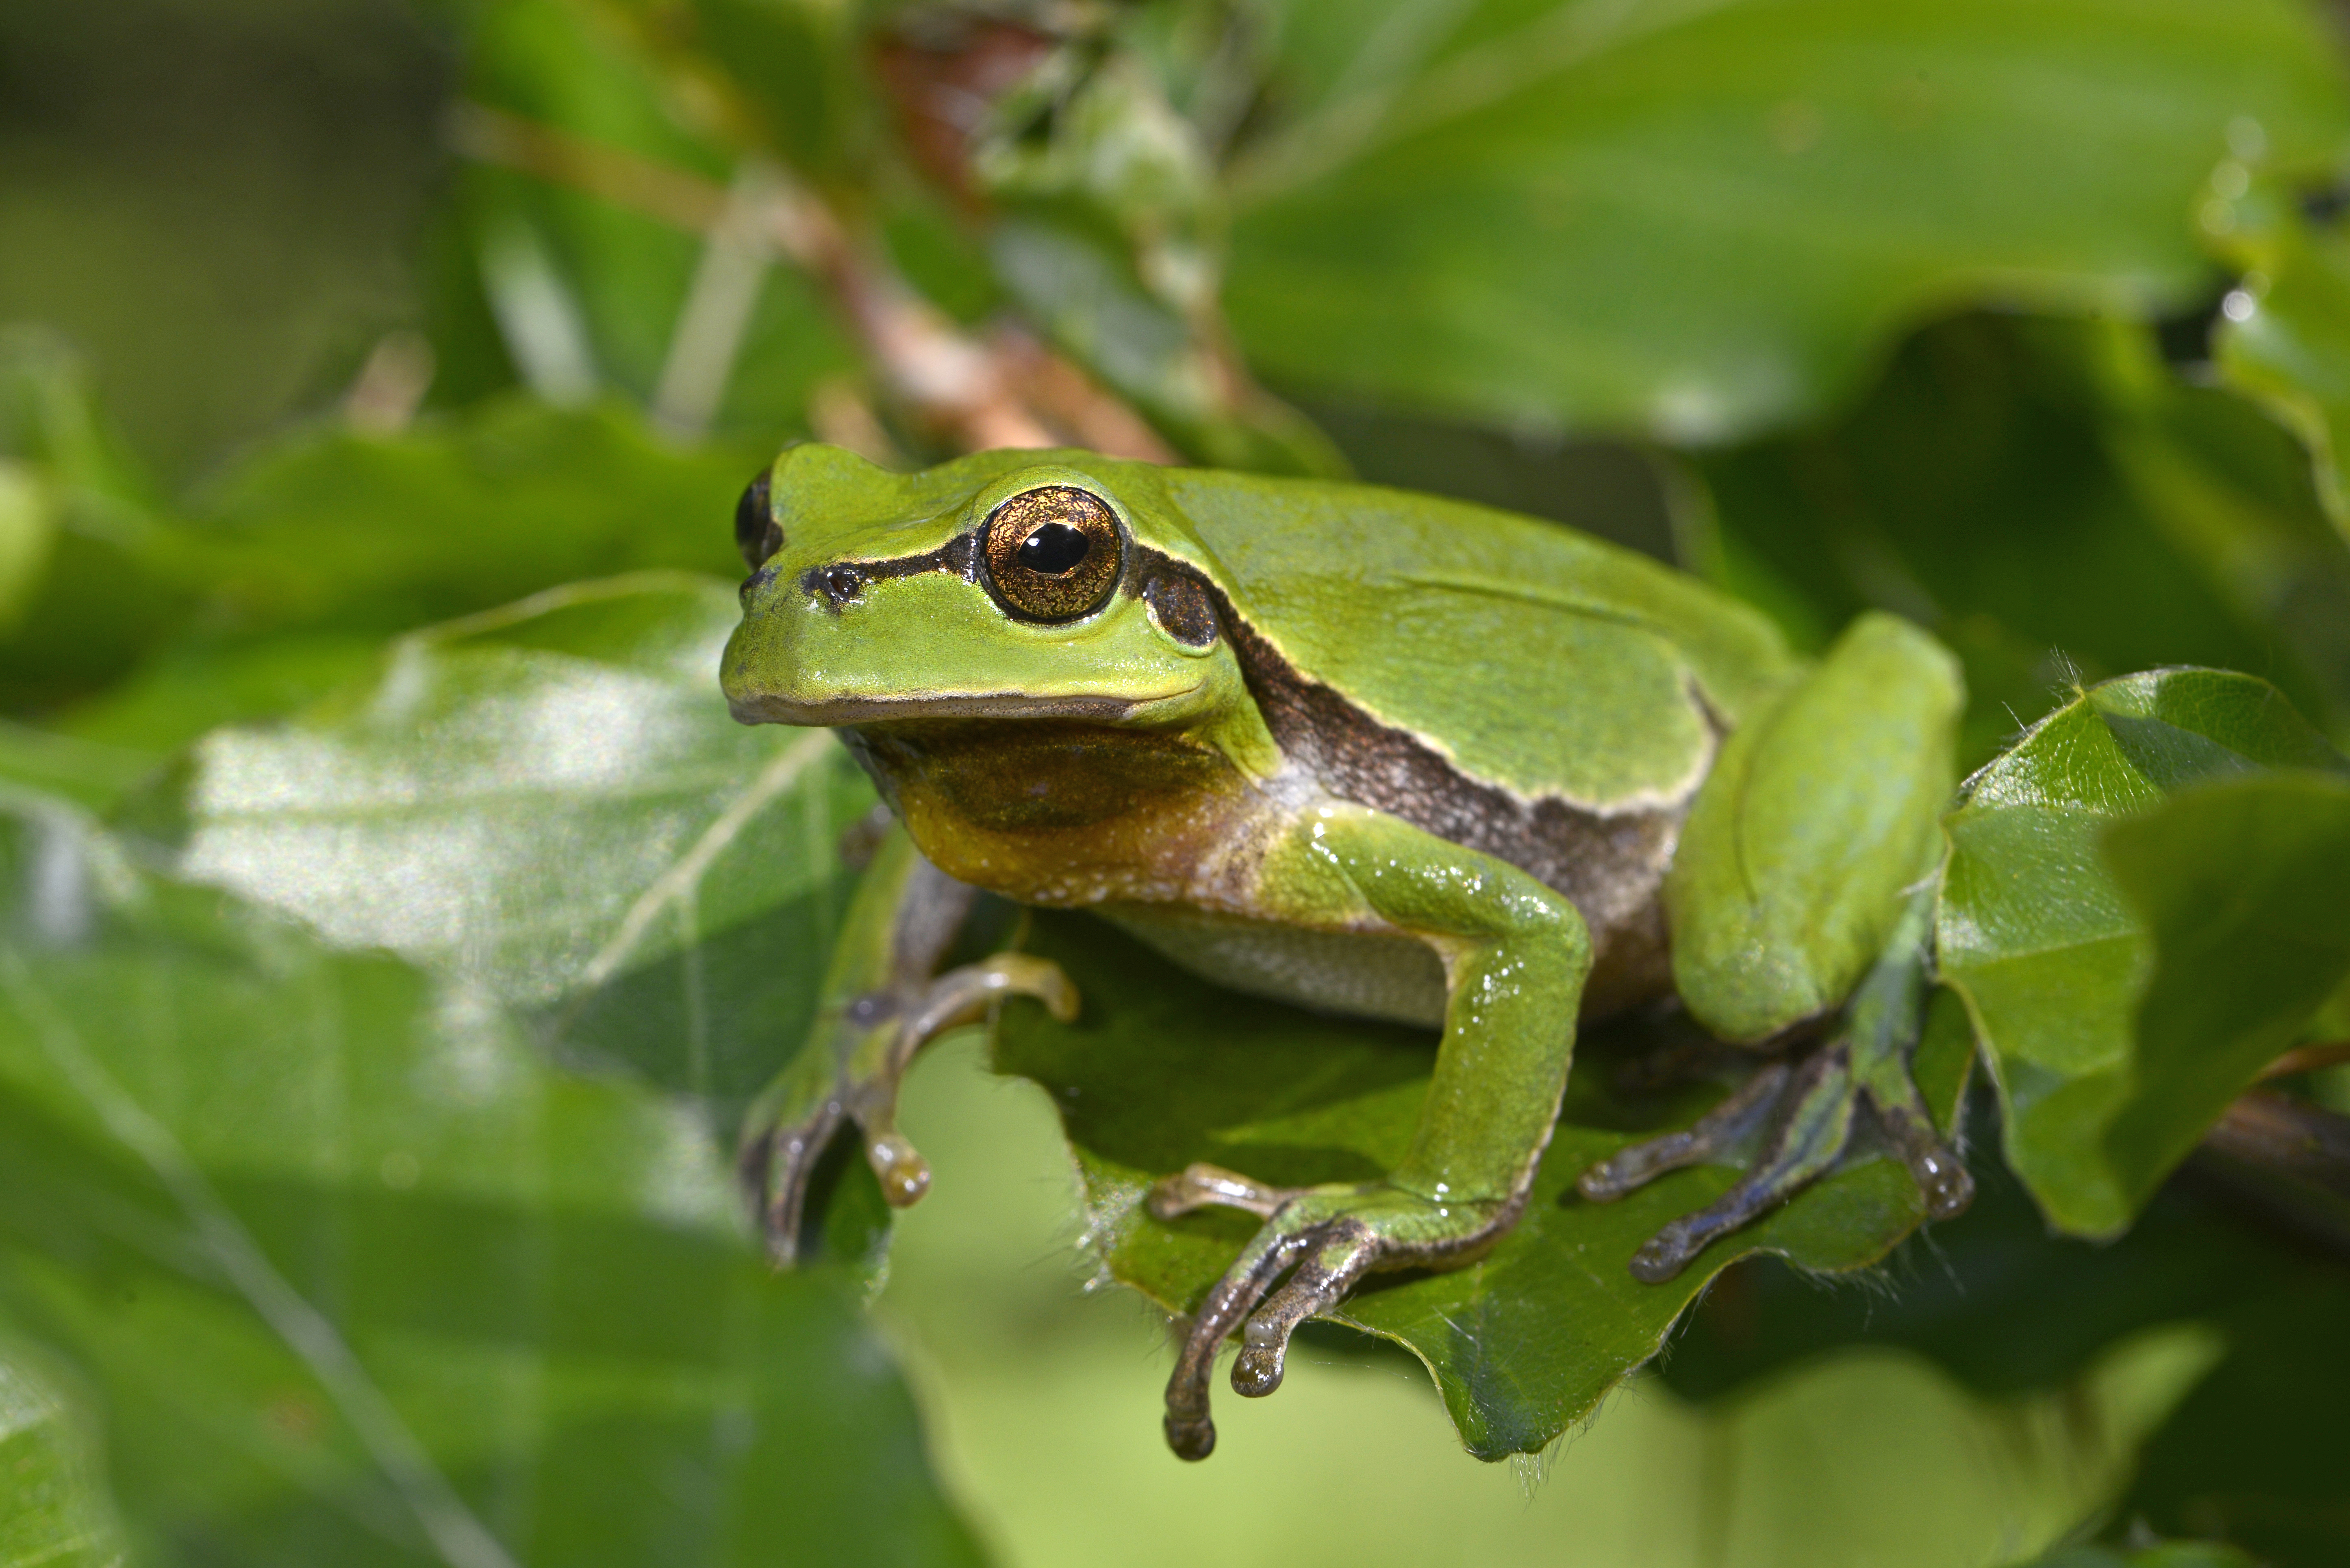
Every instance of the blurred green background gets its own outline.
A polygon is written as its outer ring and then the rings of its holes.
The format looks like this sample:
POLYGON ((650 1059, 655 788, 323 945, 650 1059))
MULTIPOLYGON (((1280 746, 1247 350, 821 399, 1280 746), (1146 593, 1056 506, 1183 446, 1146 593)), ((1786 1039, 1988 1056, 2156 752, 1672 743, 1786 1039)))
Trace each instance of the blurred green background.
MULTIPOLYGON (((1087 1286, 1075 1171, 1045 1096, 955 1039, 913 1075, 903 1122, 938 1177, 904 1220, 868 1330, 856 1278, 771 1281, 749 1261, 717 1171, 741 1106, 796 1033, 845 885, 831 844, 865 799, 837 760, 712 720, 693 673, 724 623, 733 496, 777 445, 812 435, 912 464, 1012 431, 1193 462, 1361 476, 1537 513, 1677 561, 1757 601, 1808 648, 1868 605, 1912 615, 1967 660, 1971 766, 2074 681, 2168 663, 2215 663, 2270 679, 2339 744, 2350 732, 2350 566, 2333 431, 2350 402, 2349 98, 2334 12, 2283 3, 1546 5, 1207 0, 946 5, 768 0, 109 0, 0 9, 0 767, 11 795, 5 1274, 0 1289, 0 1568, 26 1563, 863 1561, 2001 1564, 2071 1540, 2209 1536, 2286 1564, 2350 1554, 2341 1235, 2251 1225, 2219 1172, 2192 1169, 2114 1247, 2054 1240, 1987 1153, 1980 1207, 1858 1279, 1814 1282, 1761 1260, 1723 1278, 1672 1355, 1537 1460, 1473 1463, 1415 1364, 1334 1332, 1271 1401, 1227 1411, 1215 1460, 1180 1467, 1158 1437, 1165 1324, 1136 1296, 1087 1286), (775 806, 641 951, 605 940, 656 886, 746 779, 775 806), (491 1061, 474 1100, 356 1093, 411 1053, 426 1075, 491 1061), (413 629, 622 572, 662 575, 398 643, 413 629), (348 1336, 338 1352, 272 1309, 272 1260, 348 1336), (677 969, 720 973, 716 1023, 663 1000, 677 969), (447 1175, 420 1131, 515 1151, 447 1175), (110 1113, 69 1036, 145 1109, 110 1113), (571 755, 622 713, 626 763, 571 755), (603 1291, 629 1273, 670 1282, 658 1303, 603 1291)), ((2339 1070, 2296 1090, 2350 1109, 2339 1070)))

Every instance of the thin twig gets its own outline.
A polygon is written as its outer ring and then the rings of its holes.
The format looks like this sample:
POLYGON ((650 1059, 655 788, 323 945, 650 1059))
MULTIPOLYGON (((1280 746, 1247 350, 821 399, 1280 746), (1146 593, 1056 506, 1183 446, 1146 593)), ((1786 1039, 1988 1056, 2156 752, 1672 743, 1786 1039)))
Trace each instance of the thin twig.
POLYGON ((2350 1063, 2350 1040, 2305 1045, 2285 1053, 2262 1072, 2259 1079, 2264 1082, 2280 1077, 2317 1071, 2350 1063))
POLYGON ((905 284, 869 237, 851 234, 819 197, 772 165, 732 192, 702 176, 498 109, 470 102, 454 105, 445 129, 450 145, 463 156, 578 191, 706 238, 751 223, 781 255, 824 286, 888 391, 915 421, 962 451, 1085 444, 1114 455, 1169 463, 1177 456, 1138 414, 1074 366, 1016 333, 984 341, 972 337, 905 284))

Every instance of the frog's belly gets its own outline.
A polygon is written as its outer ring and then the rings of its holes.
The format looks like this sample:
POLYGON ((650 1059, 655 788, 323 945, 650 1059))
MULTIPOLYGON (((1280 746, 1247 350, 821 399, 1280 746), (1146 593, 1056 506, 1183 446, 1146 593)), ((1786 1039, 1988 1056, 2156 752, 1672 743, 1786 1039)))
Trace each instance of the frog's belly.
POLYGON ((1215 916, 1178 907, 1123 905, 1097 911, 1192 973, 1232 989, 1328 1012, 1440 1028, 1446 1002, 1445 973, 1435 951, 1418 939, 1399 935, 1316 930, 1268 922, 1215 916))

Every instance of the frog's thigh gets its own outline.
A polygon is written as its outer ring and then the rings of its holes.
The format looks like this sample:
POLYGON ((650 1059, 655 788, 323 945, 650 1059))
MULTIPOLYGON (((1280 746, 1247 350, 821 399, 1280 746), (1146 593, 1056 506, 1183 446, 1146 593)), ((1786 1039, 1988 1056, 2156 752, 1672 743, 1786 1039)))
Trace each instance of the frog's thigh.
POLYGON ((1841 1004, 1884 949, 1903 908, 1902 891, 1930 869, 1939 842, 1935 825, 1951 790, 1955 728, 1965 698, 1960 670, 1948 650, 1906 621, 1876 612, 1856 619, 1818 667, 1731 737, 1694 803, 1664 889, 1677 991, 1696 1019, 1724 1039, 1756 1042, 1841 1004))
POLYGON ((1389 925, 1430 942, 1444 961, 1446 997, 1437 1066, 1410 1151, 1389 1177, 1389 1185, 1418 1195, 1459 1202, 1512 1202, 1522 1197, 1555 1119, 1565 1081, 1582 992, 1592 961, 1589 937, 1579 914, 1566 899, 1513 866, 1444 840, 1390 815, 1355 805, 1326 805, 1310 812, 1281 858, 1292 863, 1285 880, 1307 901, 1356 902, 1389 925))

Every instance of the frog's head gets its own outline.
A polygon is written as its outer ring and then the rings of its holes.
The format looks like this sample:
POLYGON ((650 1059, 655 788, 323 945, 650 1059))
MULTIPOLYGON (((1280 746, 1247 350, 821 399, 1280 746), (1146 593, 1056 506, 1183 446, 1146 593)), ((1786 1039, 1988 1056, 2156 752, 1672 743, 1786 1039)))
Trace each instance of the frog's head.
POLYGON ((736 519, 737 538, 754 572, 742 589, 744 617, 726 648, 722 681, 735 716, 743 722, 846 726, 939 717, 1066 718, 1116 724, 1177 724, 1216 711, 1240 691, 1240 676, 1200 566, 1207 555, 1165 498, 1152 468, 1078 452, 987 452, 917 474, 893 474, 838 448, 808 444, 788 450, 745 491, 736 519))

